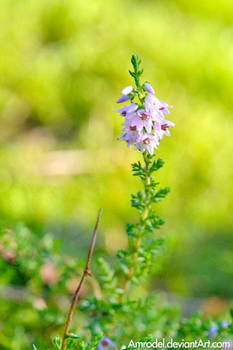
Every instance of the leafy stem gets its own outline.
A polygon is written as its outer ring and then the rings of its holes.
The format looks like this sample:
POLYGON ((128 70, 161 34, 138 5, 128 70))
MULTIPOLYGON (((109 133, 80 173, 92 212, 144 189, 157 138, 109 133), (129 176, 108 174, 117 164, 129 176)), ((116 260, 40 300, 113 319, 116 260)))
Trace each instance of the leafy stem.
MULTIPOLYGON (((124 285, 122 289, 122 293, 119 299, 121 303, 125 294, 129 287, 131 282, 134 275, 135 267, 137 263, 138 255, 140 248, 141 243, 143 234, 145 232, 140 232, 137 236, 135 240, 133 242, 133 250, 134 252, 132 256, 131 266, 130 266, 124 285)), ((146 196, 146 203, 143 211, 140 216, 140 222, 144 222, 148 216, 149 214, 150 198, 149 194, 150 178, 150 168, 149 170, 150 159, 148 156, 147 152, 143 152, 143 157, 145 164, 145 172, 144 185, 146 196)), ((128 240, 131 240, 130 236, 128 240)))
POLYGON ((145 164, 145 185, 144 183, 145 189, 146 199, 146 203, 145 207, 144 212, 142 215, 142 219, 145 220, 147 217, 149 213, 149 206, 150 198, 149 191, 149 187, 151 183, 150 176, 150 169, 149 167, 150 163, 150 159, 147 151, 143 153, 143 157, 145 164))
POLYGON ((140 83, 140 78, 143 72, 143 69, 140 68, 141 63, 141 59, 135 54, 133 55, 132 56, 131 61, 134 71, 131 71, 129 70, 130 75, 134 78, 135 82, 137 88, 135 92, 138 96, 140 102, 143 108, 144 101, 143 92, 143 88, 140 83))

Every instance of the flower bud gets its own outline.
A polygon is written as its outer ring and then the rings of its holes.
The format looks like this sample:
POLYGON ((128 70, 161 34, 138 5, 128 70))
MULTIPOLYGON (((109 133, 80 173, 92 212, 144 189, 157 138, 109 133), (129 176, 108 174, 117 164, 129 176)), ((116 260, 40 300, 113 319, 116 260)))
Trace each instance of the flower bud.
POLYGON ((124 89, 123 88, 121 92, 123 95, 127 95, 130 94, 133 90, 133 86, 132 85, 128 85, 130 86, 126 86, 124 89))
POLYGON ((152 86, 147 82, 144 84, 144 89, 148 92, 152 94, 156 93, 155 92, 152 86))
POLYGON ((126 101, 130 99, 132 97, 129 95, 125 95, 121 96, 118 100, 117 103, 121 103, 126 101))

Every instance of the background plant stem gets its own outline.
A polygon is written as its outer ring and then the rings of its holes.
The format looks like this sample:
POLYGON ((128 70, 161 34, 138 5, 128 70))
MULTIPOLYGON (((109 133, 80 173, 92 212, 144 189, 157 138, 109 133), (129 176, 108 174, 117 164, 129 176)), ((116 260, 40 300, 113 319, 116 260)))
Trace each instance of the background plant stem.
POLYGON ((78 285, 72 300, 67 319, 65 326, 65 328, 62 343, 62 350, 66 350, 66 341, 68 337, 69 333, 69 328, 72 321, 73 313, 74 311, 80 296, 80 292, 85 279, 88 276, 92 276, 91 270, 90 269, 90 265, 94 250, 96 239, 97 232, 101 214, 102 213, 102 209, 100 209, 98 213, 97 219, 92 236, 92 239, 87 259, 86 265, 84 270, 80 281, 78 285))

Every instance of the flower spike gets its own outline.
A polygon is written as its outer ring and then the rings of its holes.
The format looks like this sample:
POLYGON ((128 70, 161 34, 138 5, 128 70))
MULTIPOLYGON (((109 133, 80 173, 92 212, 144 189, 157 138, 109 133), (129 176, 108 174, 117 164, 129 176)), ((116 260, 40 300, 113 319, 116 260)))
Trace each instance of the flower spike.
POLYGON ((164 117, 170 113, 169 108, 173 107, 156 97, 154 89, 150 83, 145 81, 144 85, 140 83, 140 78, 144 70, 140 68, 141 62, 137 55, 133 55, 131 61, 134 71, 129 71, 131 76, 134 78, 136 87, 135 88, 131 85, 126 86, 121 92, 122 96, 118 99, 117 103, 122 103, 131 100, 131 104, 115 111, 125 118, 124 122, 122 123, 123 127, 122 133, 120 138, 128 143, 128 147, 134 146, 134 148, 139 150, 143 153, 147 150, 152 156, 155 148, 158 148, 159 142, 163 137, 164 135, 169 136, 171 135, 169 129, 175 126, 175 124, 164 117))

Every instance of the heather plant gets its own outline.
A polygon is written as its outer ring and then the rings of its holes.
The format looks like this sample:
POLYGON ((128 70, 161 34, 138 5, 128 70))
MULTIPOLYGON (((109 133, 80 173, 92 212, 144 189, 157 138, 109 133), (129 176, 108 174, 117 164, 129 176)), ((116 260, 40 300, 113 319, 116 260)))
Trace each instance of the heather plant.
MULTIPOLYGON (((59 304, 59 296, 66 292, 67 281, 80 272, 80 264, 61 254, 58 242, 49 234, 38 240, 25 227, 20 227, 16 236, 9 232, 3 232, 3 245, 8 251, 0 262, 4 268, 6 262, 15 268, 9 267, 9 282, 14 283, 20 272, 31 294, 27 301, 27 307, 36 309, 32 317, 27 321, 26 328, 28 331, 33 318, 40 322, 42 332, 54 334, 54 329, 61 334, 64 325, 63 336, 53 337, 53 348, 63 350, 89 350, 132 349, 136 347, 129 341, 149 342, 156 338, 183 340, 204 339, 230 339, 232 335, 232 322, 229 315, 225 321, 205 318, 199 312, 188 319, 183 318, 179 309, 175 306, 165 304, 155 293, 149 293, 143 298, 138 296, 137 292, 142 284, 148 283, 155 266, 159 265, 159 260, 165 244, 165 239, 158 231, 165 221, 157 213, 156 206, 171 190, 167 187, 161 187, 157 179, 157 174, 164 164, 162 158, 156 158, 155 152, 164 136, 170 136, 170 129, 174 127, 174 123, 167 119, 171 106, 157 98, 154 90, 149 82, 140 82, 143 71, 139 57, 133 54, 131 61, 134 70, 129 72, 136 84, 125 86, 117 103, 127 103, 122 108, 114 110, 122 119, 123 130, 120 139, 137 151, 141 159, 132 165, 132 173, 141 182, 141 189, 131 196, 131 204, 138 214, 137 219, 132 223, 128 223, 126 229, 128 241, 128 248, 119 250, 112 265, 102 257, 93 257, 101 210, 98 215, 84 269, 79 275, 79 281, 73 296, 67 318, 63 308, 59 304), (99 293, 93 296, 81 298, 82 287, 87 279, 92 280, 98 285, 99 293), (73 326, 72 320, 78 302, 79 304, 78 319, 73 326), (94 277, 92 271, 92 260, 98 262, 94 277)), ((35 344, 32 349, 42 350, 42 347, 35 344)), ((11 312, 12 308, 5 311, 11 312)), ((19 349, 16 344, 15 349, 19 349)))

